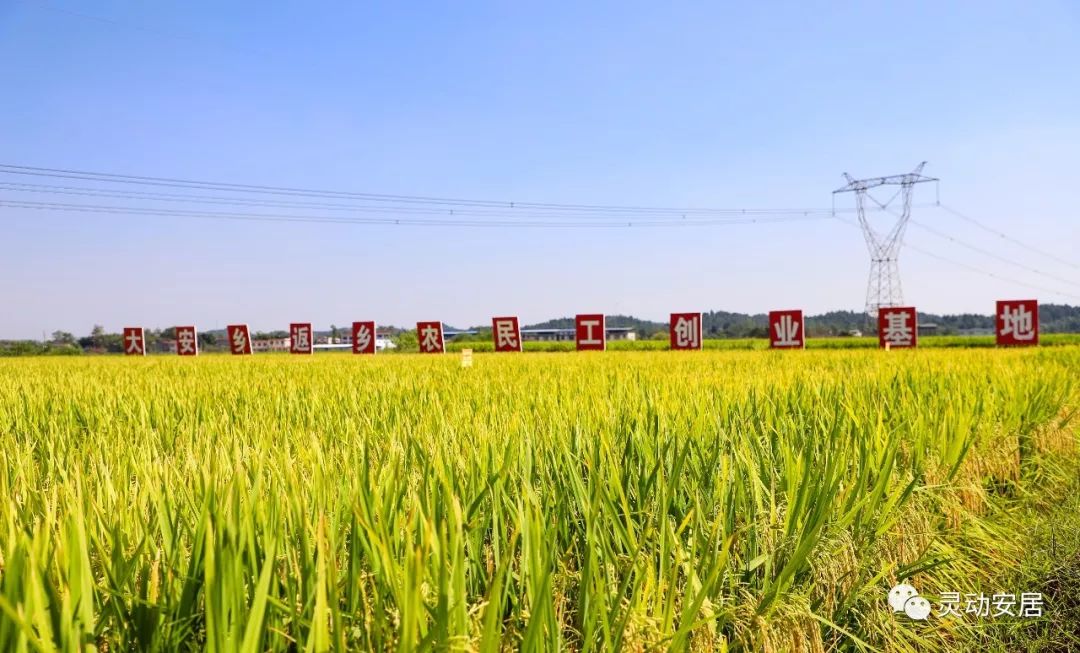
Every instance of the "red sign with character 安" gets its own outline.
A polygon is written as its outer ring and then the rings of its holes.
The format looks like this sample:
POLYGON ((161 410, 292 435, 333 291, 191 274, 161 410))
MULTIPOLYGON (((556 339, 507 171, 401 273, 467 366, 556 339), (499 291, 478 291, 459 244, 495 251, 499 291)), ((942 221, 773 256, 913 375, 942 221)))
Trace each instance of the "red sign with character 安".
POLYGON ((123 327, 122 338, 125 355, 133 355, 142 356, 146 353, 145 348, 144 329, 141 327, 123 327))
POLYGON ((373 321, 352 322, 352 352, 355 354, 376 354, 376 323, 373 321))
POLYGON ((670 349, 675 350, 700 350, 702 346, 702 315, 699 311, 695 313, 671 313, 669 327, 670 333, 670 349))
POLYGON ((913 348, 917 346, 918 333, 917 328, 917 315, 915 307, 879 307, 878 324, 879 344, 880 348, 913 348))
POLYGON ((770 311, 768 316, 770 343, 770 348, 779 349, 800 349, 805 347, 805 332, 802 310, 785 310, 783 311, 770 311))
POLYGON ((195 356, 198 352, 198 348, 197 335, 195 326, 177 326, 175 329, 176 353, 180 356, 195 356))
POLYGON ((238 325, 227 325, 227 333, 228 345, 231 353, 235 355, 248 355, 252 354, 252 346, 248 327, 245 323, 238 325))
POLYGON ((508 317, 498 317, 492 318, 492 335, 496 352, 518 352, 522 351, 522 344, 518 318, 514 316, 508 317))
POLYGON ((444 353, 444 342, 442 325, 441 321, 417 322, 417 335, 419 348, 422 353, 444 353))
POLYGON ((996 345, 1001 346, 1031 346, 1038 345, 1039 339, 1038 301, 1033 299, 1027 300, 1004 300, 996 302, 996 345))

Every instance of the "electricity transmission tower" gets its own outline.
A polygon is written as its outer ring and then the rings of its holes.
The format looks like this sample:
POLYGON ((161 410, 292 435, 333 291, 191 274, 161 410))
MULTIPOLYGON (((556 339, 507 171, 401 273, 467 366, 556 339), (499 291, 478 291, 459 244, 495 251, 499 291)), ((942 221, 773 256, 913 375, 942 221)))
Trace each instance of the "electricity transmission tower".
POLYGON ((927 162, 923 161, 911 173, 857 180, 844 172, 847 185, 833 192, 834 202, 836 194, 850 192, 855 194, 858 217, 871 257, 870 275, 867 289, 865 310, 870 317, 876 319, 879 307, 902 306, 903 300, 898 264, 898 256, 911 212, 913 188, 916 184, 940 180, 920 174, 927 162), (872 227, 866 216, 866 204, 868 200, 882 210, 896 217, 896 222, 887 233, 880 233, 872 227), (900 186, 888 201, 880 202, 869 194, 868 190, 883 186, 900 186), (902 208, 900 213, 888 208, 897 197, 901 198, 902 208))

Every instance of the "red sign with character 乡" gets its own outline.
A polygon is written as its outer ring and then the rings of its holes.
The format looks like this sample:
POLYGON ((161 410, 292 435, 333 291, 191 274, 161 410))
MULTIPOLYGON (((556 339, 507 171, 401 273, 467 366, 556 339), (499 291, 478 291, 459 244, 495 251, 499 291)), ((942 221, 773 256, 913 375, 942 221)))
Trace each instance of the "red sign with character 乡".
POLYGON ((228 345, 231 353, 235 355, 248 355, 252 354, 252 346, 248 327, 245 323, 240 325, 227 325, 227 333, 228 345))
POLYGON ((996 345, 1001 346, 1028 346, 1039 345, 1038 301, 1033 299, 1027 300, 1004 300, 996 302, 996 345))
POLYGON ((376 354, 376 323, 373 321, 352 322, 352 352, 356 354, 376 354))

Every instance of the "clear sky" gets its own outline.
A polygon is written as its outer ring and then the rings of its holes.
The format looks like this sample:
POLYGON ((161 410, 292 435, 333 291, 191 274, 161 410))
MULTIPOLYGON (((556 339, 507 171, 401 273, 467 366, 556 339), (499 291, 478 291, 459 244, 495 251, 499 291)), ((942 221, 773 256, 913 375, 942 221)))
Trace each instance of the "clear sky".
MULTIPOLYGON (((0 163, 336 190, 542 202, 714 207, 828 207, 845 170, 857 177, 901 173, 928 159, 925 173, 941 178, 941 202, 1035 247, 1080 264, 1080 5, 1074 2, 740 3, 577 2, 421 3, 277 3, 0 0, 0 163)), ((626 313, 657 320, 685 310, 862 309, 869 262, 859 230, 832 220, 684 228, 552 229, 231 222, 0 208, 0 338, 33 337, 61 328, 82 336, 94 325, 160 327, 183 322, 211 328, 242 321, 265 331, 303 320, 324 327, 368 318, 399 326, 430 318, 461 326, 486 323, 492 315, 517 314, 525 323, 582 312, 626 313)), ((993 299, 1035 296, 1045 302, 1080 304, 1080 269, 1024 250, 936 208, 922 207, 913 216, 965 242, 1041 271, 1044 276, 964 248, 911 225, 907 240, 921 249, 1002 275, 997 280, 907 249, 900 258, 906 300, 927 312, 992 312, 993 299), (1073 298, 1014 285, 1008 278, 1069 293, 1073 298)), ((64 180, 0 177, 0 181, 58 184, 64 180)), ((914 201, 933 202, 933 188, 924 187, 914 201)), ((87 201, 38 196, 35 201, 87 201)))

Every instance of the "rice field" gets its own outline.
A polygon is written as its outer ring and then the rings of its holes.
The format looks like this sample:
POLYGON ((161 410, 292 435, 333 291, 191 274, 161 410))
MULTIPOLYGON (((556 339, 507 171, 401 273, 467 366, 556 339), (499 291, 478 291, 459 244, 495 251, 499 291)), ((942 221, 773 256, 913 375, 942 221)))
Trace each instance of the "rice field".
POLYGON ((461 368, 458 356, 301 356, 13 359, 0 362, 0 650, 415 651, 685 651, 962 650, 970 621, 917 623, 894 616, 884 603, 887 590, 907 578, 924 592, 993 590, 999 572, 1023 557, 1024 528, 1007 514, 1015 501, 1048 501, 1077 475, 1076 423, 1080 347, 1021 350, 611 352, 600 354, 477 355, 472 368, 461 368))

